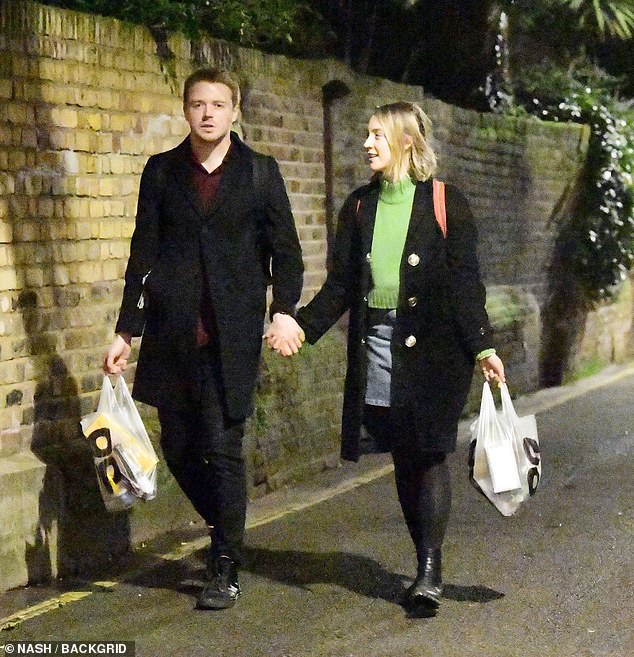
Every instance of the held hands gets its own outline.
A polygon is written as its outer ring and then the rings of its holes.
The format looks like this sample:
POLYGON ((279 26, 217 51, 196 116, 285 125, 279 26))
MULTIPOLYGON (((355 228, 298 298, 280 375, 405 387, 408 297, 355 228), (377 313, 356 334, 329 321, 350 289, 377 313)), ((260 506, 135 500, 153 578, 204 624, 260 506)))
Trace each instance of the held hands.
POLYGON ((113 375, 118 374, 122 374, 125 370, 127 366, 127 362, 131 351, 131 336, 125 333, 121 333, 116 335, 104 358, 103 369, 105 373, 113 375))
POLYGON ((496 355, 494 354, 480 360, 479 363, 482 369, 483 374, 487 382, 497 381, 498 384, 505 382, 504 366, 502 360, 496 355))
POLYGON ((294 318, 289 315, 277 313, 273 316, 273 320, 263 336, 269 348, 273 349, 278 353, 284 356, 290 356, 297 353, 301 347, 305 337, 304 333, 294 318))

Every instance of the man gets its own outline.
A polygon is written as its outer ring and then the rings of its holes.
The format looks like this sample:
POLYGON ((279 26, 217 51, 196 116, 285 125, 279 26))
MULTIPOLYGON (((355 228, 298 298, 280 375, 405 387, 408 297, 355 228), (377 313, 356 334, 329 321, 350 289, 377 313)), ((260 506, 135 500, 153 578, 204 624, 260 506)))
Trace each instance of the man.
POLYGON ((215 609, 232 607, 240 593, 237 573, 246 517, 246 480, 242 446, 244 422, 253 409, 253 395, 261 348, 267 285, 272 282, 271 325, 267 333, 276 335, 276 350, 286 356, 296 353, 304 336, 292 317, 301 292, 303 268, 300 246, 285 187, 275 159, 253 152, 230 130, 239 113, 240 92, 237 83, 224 71, 203 69, 192 74, 184 84, 184 113, 191 134, 175 149, 150 157, 142 174, 136 221, 115 337, 105 357, 104 371, 119 375, 128 363, 131 337, 143 334, 132 393, 135 399, 157 407, 161 428, 161 445, 167 465, 192 504, 208 524, 212 540, 208 557, 208 582, 197 601, 200 608, 215 609))

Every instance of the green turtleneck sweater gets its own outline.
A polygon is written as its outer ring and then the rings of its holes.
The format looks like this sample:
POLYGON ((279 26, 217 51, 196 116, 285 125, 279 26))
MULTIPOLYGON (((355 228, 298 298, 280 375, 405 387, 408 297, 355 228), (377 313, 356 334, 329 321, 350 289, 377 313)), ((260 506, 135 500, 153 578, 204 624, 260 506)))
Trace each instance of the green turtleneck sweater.
POLYGON ((371 254, 371 267, 373 286, 368 298, 368 306, 376 308, 396 308, 398 304, 400 264, 408 230, 416 186, 409 177, 395 183, 382 180, 376 214, 371 254))

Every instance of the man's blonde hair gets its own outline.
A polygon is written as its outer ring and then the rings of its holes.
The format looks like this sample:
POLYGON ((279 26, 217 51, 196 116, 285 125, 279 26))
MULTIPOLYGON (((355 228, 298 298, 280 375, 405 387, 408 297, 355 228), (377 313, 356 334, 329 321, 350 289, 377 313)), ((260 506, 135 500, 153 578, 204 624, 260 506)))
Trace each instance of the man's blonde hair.
POLYGON ((432 122, 418 104, 400 101, 380 106, 372 115, 381 125, 390 148, 391 159, 382 176, 392 182, 400 181, 408 175, 417 180, 423 181, 430 178, 435 173, 437 166, 436 156, 429 142, 431 135, 432 122), (407 148, 406 137, 411 140, 411 146, 407 148))

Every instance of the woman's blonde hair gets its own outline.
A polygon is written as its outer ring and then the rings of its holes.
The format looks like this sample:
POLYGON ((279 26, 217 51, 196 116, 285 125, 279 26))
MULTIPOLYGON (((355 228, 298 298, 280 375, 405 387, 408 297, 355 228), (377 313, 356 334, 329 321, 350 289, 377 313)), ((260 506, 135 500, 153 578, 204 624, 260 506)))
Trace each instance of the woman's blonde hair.
POLYGON ((372 116, 380 123, 391 151, 391 159, 382 176, 390 181, 394 182, 402 179, 409 175, 417 180, 423 181, 428 179, 435 173, 437 166, 436 156, 429 142, 431 135, 432 122, 418 104, 401 101, 379 106, 372 116), (411 138, 411 146, 407 148, 405 136, 411 138))

